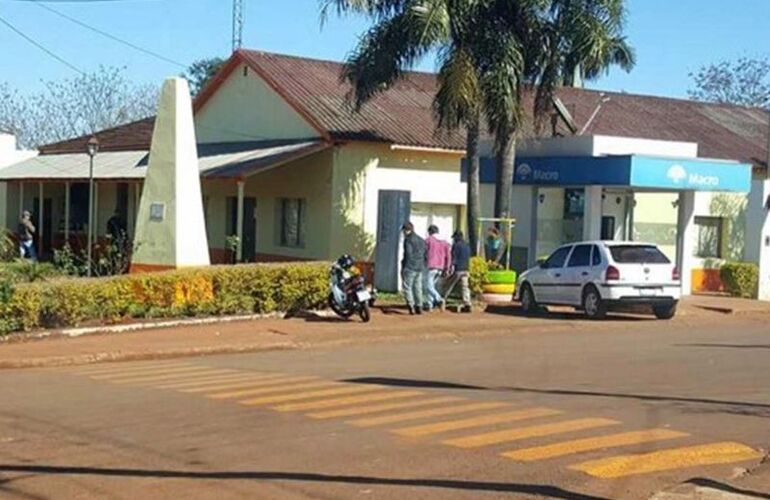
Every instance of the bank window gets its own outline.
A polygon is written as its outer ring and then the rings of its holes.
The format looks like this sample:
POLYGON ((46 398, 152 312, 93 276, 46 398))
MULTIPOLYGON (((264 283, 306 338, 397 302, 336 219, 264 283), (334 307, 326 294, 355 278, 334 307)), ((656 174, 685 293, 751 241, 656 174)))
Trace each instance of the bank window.
POLYGON ((695 221, 698 231, 698 240, 696 256, 702 258, 722 258, 723 225, 724 221, 721 217, 695 217, 695 221))
POLYGON ((300 248, 304 246, 304 237, 306 221, 306 200, 297 198, 280 198, 278 201, 279 225, 279 246, 300 248))

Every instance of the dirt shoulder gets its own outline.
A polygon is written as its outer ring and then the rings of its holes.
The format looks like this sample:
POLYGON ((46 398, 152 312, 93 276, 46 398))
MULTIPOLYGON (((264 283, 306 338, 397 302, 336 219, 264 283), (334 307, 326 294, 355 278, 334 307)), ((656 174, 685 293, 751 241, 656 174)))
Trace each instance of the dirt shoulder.
MULTIPOLYGON (((375 310, 371 323, 363 324, 356 320, 345 321, 325 315, 310 314, 304 317, 285 319, 264 319, 171 327, 130 332, 94 334, 73 338, 54 335, 44 339, 10 342, 0 345, 0 369, 43 367, 84 364, 107 361, 154 359, 286 349, 300 349, 353 344, 453 338, 461 339, 516 334, 534 334, 557 331, 569 331, 590 324, 592 330, 619 331, 631 324, 635 327, 660 329, 663 324, 647 317, 616 316, 601 322, 588 322, 579 314, 564 312, 532 318, 521 316, 515 306, 489 307, 486 312, 459 314, 451 312, 436 312, 416 317, 409 316, 402 308, 386 307, 375 310)), ((705 310, 692 306, 683 308, 670 325, 679 327, 720 322, 729 324, 738 320, 736 316, 705 310)), ((762 316, 740 315, 740 321, 762 321, 762 316)))

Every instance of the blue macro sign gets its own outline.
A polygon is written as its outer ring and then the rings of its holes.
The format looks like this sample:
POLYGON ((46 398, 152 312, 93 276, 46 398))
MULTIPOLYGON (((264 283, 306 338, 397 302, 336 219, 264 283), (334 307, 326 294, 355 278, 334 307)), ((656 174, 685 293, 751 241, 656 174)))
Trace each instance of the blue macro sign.
MULTIPOLYGON (((522 157, 517 159, 513 182, 518 185, 576 187, 590 185, 618 186, 675 191, 681 190, 747 192, 751 189, 751 165, 718 160, 696 159, 682 159, 632 155, 596 157, 522 157)), ((483 158, 481 162, 481 182, 494 184, 496 177, 495 164, 491 158, 483 158)), ((467 176, 464 169, 463 180, 467 176)))

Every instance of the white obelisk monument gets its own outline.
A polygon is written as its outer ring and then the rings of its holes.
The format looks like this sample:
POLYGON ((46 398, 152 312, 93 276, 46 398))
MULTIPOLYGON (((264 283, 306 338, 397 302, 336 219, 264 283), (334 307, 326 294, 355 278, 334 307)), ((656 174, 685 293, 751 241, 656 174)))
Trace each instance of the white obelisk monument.
POLYGON ((152 139, 149 161, 137 217, 131 272, 145 272, 185 267, 206 266, 210 264, 209 252, 205 224, 191 98, 187 81, 181 78, 169 78, 163 83, 152 139))

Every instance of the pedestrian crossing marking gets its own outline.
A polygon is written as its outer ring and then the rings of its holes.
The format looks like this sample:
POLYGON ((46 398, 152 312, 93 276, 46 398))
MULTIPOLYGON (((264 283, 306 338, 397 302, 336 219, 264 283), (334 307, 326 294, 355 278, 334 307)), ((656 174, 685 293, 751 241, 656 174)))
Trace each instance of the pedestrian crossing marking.
POLYGON ((436 398, 394 403, 386 403, 374 405, 360 406, 310 413, 306 415, 311 418, 322 419, 344 417, 379 413, 391 410, 410 408, 461 401, 463 398, 453 397, 436 397, 436 398))
POLYGON ((483 402, 481 403, 471 403, 442 408, 433 409, 397 414, 393 414, 359 419, 348 421, 349 424, 362 427, 368 427, 419 419, 437 416, 442 416, 458 414, 479 410, 485 410, 511 406, 507 403, 495 402, 483 402))
POLYGON ((124 378, 109 380, 109 382, 117 384, 146 384, 158 382, 164 382, 174 380, 188 380, 192 377, 198 376, 211 375, 231 374, 234 370, 210 369, 202 369, 200 368, 195 372, 168 373, 166 374, 138 377, 124 378))
POLYGON ((154 363, 150 364, 145 361, 141 364, 129 363, 110 363, 110 366, 100 365, 96 366, 78 367, 69 372, 78 375, 105 375, 109 373, 124 373, 141 372, 142 370, 162 368, 176 368, 186 366, 196 366, 189 363, 181 363, 177 361, 162 363, 154 363))
POLYGON ((474 448, 532 438, 545 436, 620 424, 618 421, 602 418, 586 418, 526 427, 520 427, 452 439, 441 442, 444 444, 462 448, 474 448))
POLYGON ((210 385, 214 386, 218 384, 232 383, 253 380, 262 380, 270 377, 272 375, 244 372, 246 373, 237 373, 212 376, 206 376, 198 378, 192 378, 186 381, 181 382, 165 383, 156 387, 160 389, 181 389, 191 387, 210 385))
POLYGON ((99 375, 93 375, 89 377, 96 380, 111 381, 117 379, 158 375, 176 373, 183 373, 199 371, 203 369, 207 369, 208 367, 189 365, 191 366, 174 367, 155 369, 150 369, 137 373, 111 373, 99 375))
POLYGON ((318 380, 318 377, 308 376, 301 376, 291 377, 284 375, 251 381, 244 381, 228 383, 224 383, 220 385, 212 386, 197 387, 186 389, 182 389, 181 392, 188 393, 214 393, 219 391, 252 387, 256 387, 269 386, 314 380, 318 380))
POLYGON ((570 469, 577 470, 598 478, 608 479, 683 468, 758 460, 764 457, 762 453, 747 446, 736 442, 721 442, 695 446, 662 450, 649 453, 617 456, 585 462, 570 466, 570 469))
POLYGON ((273 403, 279 403, 331 396, 356 393, 361 392, 374 391, 383 388, 375 386, 366 386, 350 385, 331 389, 269 396, 239 401, 240 404, 251 406, 263 405, 273 403))
POLYGON ((547 408, 532 408, 523 410, 479 416, 456 420, 445 421, 429 424, 407 427, 393 430, 392 432, 401 436, 416 437, 424 436, 457 430, 484 426, 528 419, 558 415, 564 412, 547 408))
POLYGON ((640 431, 629 432, 589 438, 568 441, 542 446, 515 450, 502 453, 503 457, 525 462, 549 459, 591 451, 617 447, 634 445, 665 440, 687 437, 690 434, 666 429, 649 429, 640 431))
POLYGON ((329 408, 344 406, 368 402, 407 398, 422 395, 424 393, 417 391, 396 391, 390 390, 387 392, 381 392, 360 396, 356 396, 311 402, 290 404, 273 407, 274 410, 286 412, 291 411, 302 411, 329 408))
POLYGON ((338 382, 323 380, 315 380, 310 382, 294 383, 288 384, 284 382, 276 384, 263 384, 260 386, 225 392, 214 392, 206 395, 213 399, 232 399, 247 396, 283 392, 289 392, 307 389, 328 387, 341 386, 345 386, 338 382))

